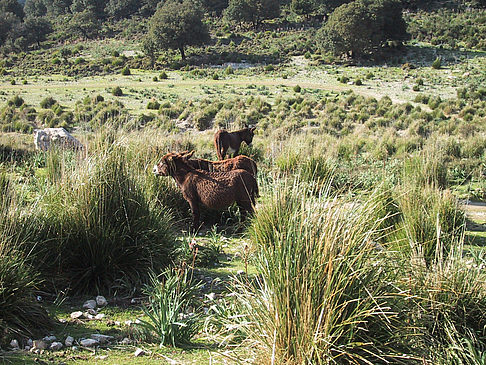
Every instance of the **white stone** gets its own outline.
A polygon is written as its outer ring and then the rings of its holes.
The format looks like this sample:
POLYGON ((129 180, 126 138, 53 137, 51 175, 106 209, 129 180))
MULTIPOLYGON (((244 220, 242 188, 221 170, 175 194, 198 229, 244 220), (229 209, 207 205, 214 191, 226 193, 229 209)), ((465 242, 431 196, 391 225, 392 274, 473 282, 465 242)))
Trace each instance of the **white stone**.
POLYGON ((47 336, 43 338, 43 341, 50 343, 53 342, 57 340, 56 336, 50 335, 52 336, 47 336))
POLYGON ((34 130, 34 145, 37 150, 47 151, 54 145, 63 148, 68 148, 77 150, 81 150, 85 147, 79 141, 63 128, 48 128, 44 129, 38 129, 34 130))
POLYGON ((83 304, 83 308, 86 309, 95 309, 96 307, 96 301, 94 300, 88 300, 83 304))
POLYGON ((24 348, 25 351, 29 351, 31 348, 32 347, 28 345, 27 344, 24 348))
POLYGON ((63 346, 64 345, 60 342, 53 342, 50 346, 50 350, 57 351, 61 350, 63 346))
POLYGON ((88 315, 96 316, 98 314, 96 310, 95 309, 91 309, 91 308, 86 311, 86 313, 90 314, 88 315))
POLYGON ((74 319, 81 319, 84 315, 82 311, 75 311, 77 312, 72 312, 70 315, 71 318, 74 319))
POLYGON ((67 336, 64 343, 66 347, 70 347, 73 346, 74 340, 75 339, 71 336, 67 336))
POLYGON ((101 344, 104 344, 109 342, 113 340, 115 338, 112 336, 100 334, 93 334, 92 333, 91 338, 97 341, 101 344))
POLYGON ((131 340, 127 337, 126 337, 119 343, 122 345, 129 345, 131 342, 131 340))
POLYGON ((84 339, 80 341, 80 345, 84 347, 92 347, 100 344, 99 343, 97 340, 90 338, 88 339, 84 339))
POLYGON ((107 305, 108 303, 105 297, 103 296, 97 296, 96 298, 96 302, 99 307, 102 307, 107 305))
POLYGON ((95 318, 96 320, 100 320, 104 318, 105 314, 101 313, 100 313, 96 315, 95 318))
POLYGON ((10 346, 11 347, 14 349, 19 349, 19 344, 17 340, 16 339, 13 339, 12 341, 11 339, 10 346))
POLYGON ((136 350, 134 354, 135 358, 136 357, 144 356, 145 355, 145 351, 144 350, 140 348, 136 348, 136 350))

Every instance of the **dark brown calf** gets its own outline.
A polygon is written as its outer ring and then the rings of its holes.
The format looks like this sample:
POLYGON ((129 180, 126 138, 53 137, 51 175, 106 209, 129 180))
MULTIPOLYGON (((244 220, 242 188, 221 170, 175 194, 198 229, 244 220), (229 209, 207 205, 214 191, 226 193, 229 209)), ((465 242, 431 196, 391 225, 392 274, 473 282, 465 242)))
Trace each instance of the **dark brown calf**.
POLYGON ((188 160, 192 155, 192 153, 169 153, 164 156, 158 164, 154 166, 153 173, 159 176, 172 176, 181 190, 184 198, 189 203, 193 217, 193 227, 195 230, 199 228, 199 203, 207 207, 213 209, 223 209, 228 207, 235 202, 240 209, 242 217, 245 218, 247 213, 252 213, 255 204, 255 200, 258 195, 258 188, 256 180, 249 172, 240 169, 224 172, 209 172, 193 168, 188 164, 188 160))
MULTIPOLYGON (((252 174, 255 178, 257 174, 257 167, 256 162, 252 159, 244 155, 240 155, 233 158, 226 159, 221 161, 211 161, 204 159, 196 158, 188 159, 187 161, 188 165, 195 169, 205 170, 211 172, 224 172, 239 169, 245 170, 252 174)), ((189 154, 189 152, 183 152, 182 155, 189 154)), ((195 152, 192 150, 191 155, 195 152)))
POLYGON ((248 128, 249 127, 233 132, 229 132, 223 129, 217 131, 214 137, 214 142, 217 154, 219 160, 223 160, 227 152, 229 154, 233 153, 233 157, 236 157, 239 151, 241 143, 245 141, 247 145, 251 144, 253 139, 254 133, 256 127, 248 128))

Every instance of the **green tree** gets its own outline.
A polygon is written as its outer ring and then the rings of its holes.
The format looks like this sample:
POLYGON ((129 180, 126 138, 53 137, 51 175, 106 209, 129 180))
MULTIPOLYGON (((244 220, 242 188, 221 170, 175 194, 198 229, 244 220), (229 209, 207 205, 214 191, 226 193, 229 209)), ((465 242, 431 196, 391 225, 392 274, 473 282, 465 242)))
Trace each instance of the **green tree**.
POLYGON ((14 13, 10 12, 0 12, 0 46, 3 46, 9 38, 13 36, 14 29, 19 26, 20 20, 14 13))
POLYGON ((68 20, 67 29, 68 33, 73 37, 82 37, 86 39, 90 39, 95 37, 100 29, 101 25, 95 13, 91 10, 86 10, 84 11, 73 14, 69 21, 68 20))
POLYGON ((47 15, 47 8, 43 0, 26 0, 24 7, 24 10, 26 17, 39 17, 47 15))
POLYGON ((200 45, 206 43, 209 39, 209 34, 207 26, 202 22, 203 14, 202 6, 197 2, 189 0, 185 0, 181 2, 177 0, 169 0, 159 8, 151 19, 145 42, 154 46, 164 49, 174 49, 179 50, 182 58, 185 59, 185 47, 192 45, 200 45))
POLYGON ((256 28, 263 20, 277 18, 280 14, 280 2, 277 0, 230 0, 227 8, 225 9, 224 14, 225 19, 232 22, 243 23, 250 23, 256 28))
POLYGON ((126 18, 132 15, 139 10, 141 3, 137 0, 109 0, 105 7, 105 11, 108 16, 118 19, 126 18))
POLYGON ((0 14, 12 13, 18 18, 23 21, 24 15, 24 11, 22 5, 16 0, 0 0, 0 14))
POLYGON ((73 13, 77 13, 89 11, 93 13, 98 19, 103 19, 105 16, 105 10, 106 0, 73 0, 70 9, 73 13))
POLYGON ((292 11, 299 15, 309 16, 312 13, 318 8, 318 4, 317 4, 316 0, 292 0, 291 3, 291 7, 292 11))
POLYGON ((354 2, 340 6, 331 14, 328 20, 318 32, 316 38, 317 44, 321 49, 331 52, 336 55, 347 55, 353 57, 361 57, 378 52, 387 41, 401 41, 407 39, 406 26, 402 16, 401 6, 397 0, 377 0, 373 1, 365 0, 356 0, 354 2))
POLYGON ((28 45, 36 43, 40 48, 40 42, 45 41, 48 34, 52 33, 53 30, 51 22, 45 17, 30 17, 25 19, 23 26, 22 34, 26 39, 28 45))

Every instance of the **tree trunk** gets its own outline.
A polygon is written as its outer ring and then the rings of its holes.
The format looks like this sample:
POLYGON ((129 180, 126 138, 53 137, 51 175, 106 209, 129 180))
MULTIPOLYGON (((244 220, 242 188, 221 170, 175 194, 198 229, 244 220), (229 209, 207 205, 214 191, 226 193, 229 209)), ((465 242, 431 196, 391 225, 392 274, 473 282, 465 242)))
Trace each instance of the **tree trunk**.
POLYGON ((181 57, 184 61, 185 57, 184 47, 182 46, 180 47, 179 48, 179 52, 180 50, 181 57))

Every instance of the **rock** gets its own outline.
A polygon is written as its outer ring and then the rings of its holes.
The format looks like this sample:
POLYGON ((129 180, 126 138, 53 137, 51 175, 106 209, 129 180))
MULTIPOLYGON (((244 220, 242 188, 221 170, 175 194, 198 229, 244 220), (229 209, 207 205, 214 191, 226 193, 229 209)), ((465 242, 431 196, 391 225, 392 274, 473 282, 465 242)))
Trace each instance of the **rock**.
POLYGON ((97 296, 96 298, 96 302, 99 307, 103 307, 107 305, 108 303, 105 297, 103 296, 97 296))
POLYGON ((32 347, 28 345, 27 344, 24 348, 25 351, 29 351, 31 348, 32 347))
POLYGON ((53 342, 50 346, 50 350, 57 351, 61 350, 63 346, 64 345, 60 342, 53 342))
POLYGON ((96 301, 94 300, 88 300, 83 304, 83 308, 86 309, 95 309, 96 307, 96 301))
POLYGON ((31 350, 37 350, 35 349, 42 350, 43 350, 47 348, 47 343, 42 340, 34 340, 33 342, 33 346, 31 350))
POLYGON ((133 322, 130 320, 126 320, 124 323, 125 325, 130 326, 131 326, 133 322))
POLYGON ((135 358, 136 357, 144 356, 146 354, 144 350, 140 348, 136 348, 136 350, 134 354, 135 358))
POLYGON ((90 338, 88 339, 84 339, 80 341, 80 345, 84 347, 92 347, 100 344, 99 343, 97 340, 90 338))
POLYGON ((97 341, 101 344, 105 344, 113 340, 114 338, 115 337, 101 334, 92 334, 91 337, 91 339, 93 339, 97 341))
POLYGON ((44 341, 48 343, 51 343, 57 340, 56 336, 50 335, 52 336, 47 336, 43 338, 43 342, 44 341))
POLYGON ((138 319, 137 319, 133 322, 136 324, 140 324, 142 322, 138 319))
POLYGON ((131 340, 127 337, 126 337, 119 343, 122 345, 129 345, 131 342, 131 340))
POLYGON ((47 151, 54 145, 63 148, 67 148, 75 150, 83 150, 84 146, 74 137, 63 128, 48 128, 44 129, 38 129, 34 130, 34 145, 37 150, 47 151))
POLYGON ((72 312, 70 315, 71 318, 74 319, 81 319, 84 315, 82 311, 75 311, 77 312, 72 312))
POLYGON ((75 339, 71 336, 67 336, 64 343, 66 347, 70 347, 73 346, 74 340, 75 339))
POLYGON ((96 315, 94 319, 99 320, 103 319, 105 315, 106 314, 100 313, 96 315))
POLYGON ((33 340, 29 338, 26 343, 28 346, 32 347, 33 345, 33 340))
POLYGON ((98 314, 96 310, 95 309, 91 309, 91 308, 87 310, 86 313, 90 315, 95 316, 98 314))
POLYGON ((67 322, 67 320, 63 318, 59 319, 59 322, 62 324, 66 324, 67 322))
POLYGON ((14 340, 11 340, 10 345, 11 348, 15 349, 19 349, 19 344, 17 340, 16 339, 12 339, 14 340))

